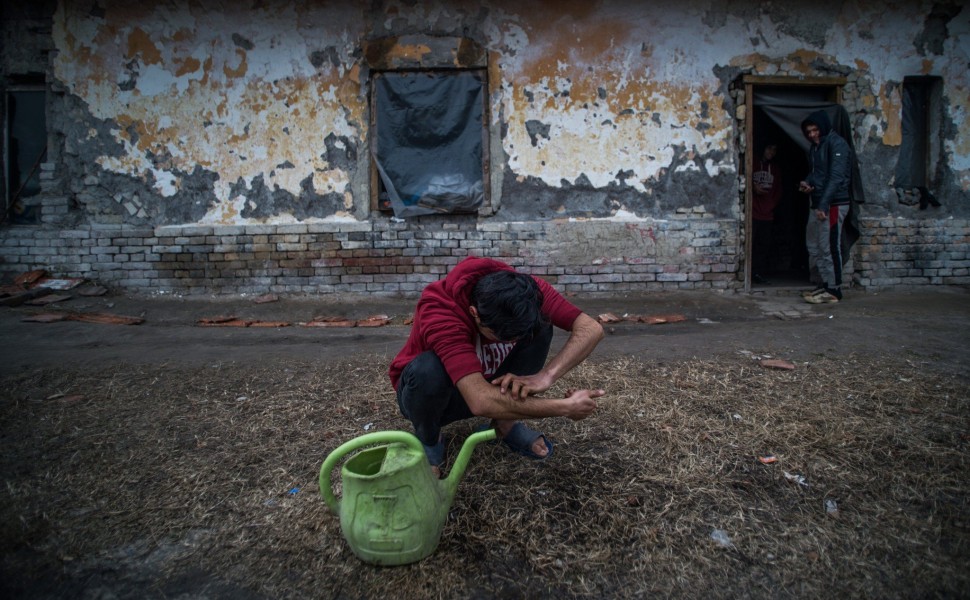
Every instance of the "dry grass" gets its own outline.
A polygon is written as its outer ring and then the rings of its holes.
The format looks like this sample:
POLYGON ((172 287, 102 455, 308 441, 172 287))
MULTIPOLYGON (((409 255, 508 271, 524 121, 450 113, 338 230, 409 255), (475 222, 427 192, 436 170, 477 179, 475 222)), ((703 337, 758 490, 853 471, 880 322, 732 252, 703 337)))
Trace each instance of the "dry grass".
MULTIPOLYGON (((257 368, 223 365, 194 369, 112 367, 97 373, 42 369, 3 379, 0 410, 5 486, 0 492, 0 541, 9 594, 33 597, 100 586, 132 590, 132 597, 154 597, 201 564, 198 580, 231 588, 269 597, 482 598, 703 596, 708 597, 965 597, 970 595, 970 460, 970 414, 966 381, 931 373, 917 364, 852 357, 798 364, 795 371, 767 370, 743 356, 655 365, 625 359, 591 362, 574 371, 561 385, 608 389, 597 415, 584 421, 550 420, 541 425, 556 443, 555 456, 545 463, 522 459, 497 444, 480 445, 461 484, 436 554, 415 565, 383 569, 362 564, 352 555, 317 491, 318 468, 329 451, 366 430, 410 429, 399 415, 384 372, 388 357, 367 356, 342 364, 267 365, 257 368), (711 538, 716 529, 731 538, 727 546, 711 538), (757 458, 773 454, 778 462, 766 465, 757 458)), ((482 420, 449 426, 458 444, 482 420)))

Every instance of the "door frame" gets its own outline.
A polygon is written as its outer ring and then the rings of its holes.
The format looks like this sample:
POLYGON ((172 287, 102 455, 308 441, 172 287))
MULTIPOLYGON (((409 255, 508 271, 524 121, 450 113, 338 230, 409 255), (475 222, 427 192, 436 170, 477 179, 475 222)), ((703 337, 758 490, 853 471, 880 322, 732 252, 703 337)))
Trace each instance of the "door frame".
POLYGON ((755 114, 754 93, 756 88, 760 86, 785 87, 827 87, 833 89, 831 101, 835 104, 841 104, 843 88, 847 81, 846 77, 806 77, 745 75, 741 78, 744 89, 745 110, 744 137, 744 175, 745 179, 744 206, 744 292, 751 292, 752 248, 753 241, 752 230, 752 190, 751 179, 754 162, 754 128, 755 114))

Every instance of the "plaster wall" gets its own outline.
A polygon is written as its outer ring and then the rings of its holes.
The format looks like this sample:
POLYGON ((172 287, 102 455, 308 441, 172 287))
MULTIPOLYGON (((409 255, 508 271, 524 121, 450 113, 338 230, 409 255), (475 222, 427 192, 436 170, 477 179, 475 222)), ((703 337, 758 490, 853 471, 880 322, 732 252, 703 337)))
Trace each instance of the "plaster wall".
POLYGON ((93 220, 159 224, 239 224, 309 222, 369 218, 367 71, 360 49, 367 39, 406 34, 459 35, 475 39, 490 52, 490 124, 498 133, 491 158, 495 217, 511 220, 632 214, 642 218, 664 218, 680 207, 702 206, 718 218, 739 217, 737 104, 725 91, 739 74, 853 75, 862 91, 848 108, 855 119, 857 148, 864 161, 883 165, 870 193, 877 205, 890 206, 892 150, 900 145, 900 84, 905 75, 934 74, 944 78, 948 125, 944 145, 952 195, 964 205, 970 188, 970 83, 966 68, 970 12, 927 2, 805 2, 780 6, 751 2, 532 2, 325 3, 268 1, 244 9, 210 1, 149 4, 104 0, 94 5, 62 2, 54 17, 54 80, 66 96, 59 107, 69 191, 93 220), (90 175, 111 183, 99 190, 77 185, 90 175))

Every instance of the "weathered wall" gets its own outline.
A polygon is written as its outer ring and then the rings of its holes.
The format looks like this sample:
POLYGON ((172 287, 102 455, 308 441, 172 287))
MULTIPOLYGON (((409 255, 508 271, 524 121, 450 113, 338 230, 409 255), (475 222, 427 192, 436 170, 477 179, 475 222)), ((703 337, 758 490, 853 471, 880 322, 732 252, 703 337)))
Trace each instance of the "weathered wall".
MULTIPOLYGON (((727 265, 736 286, 743 259, 743 111, 734 85, 742 75, 843 76, 868 198, 865 217, 925 220, 970 217, 970 76, 967 69, 970 11, 954 1, 723 3, 715 0, 543 2, 299 2, 267 0, 247 7, 211 0, 157 4, 104 0, 94 3, 61 2, 53 17, 50 122, 55 158, 45 168, 47 226, 92 233, 99 227, 231 227, 333 224, 333 229, 386 226, 387 216, 370 212, 368 68, 362 49, 367 41, 392 36, 419 35, 466 37, 488 50, 492 203, 469 227, 538 222, 543 235, 529 243, 531 258, 490 245, 482 251, 537 264, 554 256, 576 272, 609 264, 631 265, 644 256, 690 280, 704 261, 727 265), (897 202, 891 179, 901 138, 900 92, 903 76, 940 75, 944 81, 943 185, 936 193, 944 206, 921 213, 897 202), (628 225, 662 235, 648 255, 635 237, 602 233, 628 230, 628 225), (672 224, 688 216, 685 235, 663 239, 672 224), (719 248, 694 256, 695 247, 719 248)), ((873 264, 864 244, 859 244, 855 265, 873 264)), ((412 222, 415 230, 435 226, 425 218, 412 222)), ((862 272, 856 282, 877 281, 862 272)), ((26 265, 21 254, 7 261, 26 265)))

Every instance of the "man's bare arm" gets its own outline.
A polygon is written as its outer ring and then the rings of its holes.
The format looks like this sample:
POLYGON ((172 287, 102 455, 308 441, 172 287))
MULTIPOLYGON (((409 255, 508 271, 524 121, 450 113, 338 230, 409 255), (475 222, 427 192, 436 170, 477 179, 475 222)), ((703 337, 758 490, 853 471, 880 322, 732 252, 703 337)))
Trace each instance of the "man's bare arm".
POLYGON ((597 321, 585 313, 581 313, 574 321, 568 340, 560 351, 544 368, 534 375, 507 374, 493 380, 492 384, 497 386, 503 394, 508 393, 514 398, 524 399, 530 395, 544 392, 569 371, 586 359, 604 337, 603 327, 597 321))
POLYGON ((574 390, 564 398, 542 398, 532 397, 522 400, 508 393, 504 393, 496 386, 486 381, 480 373, 472 373, 457 381, 457 387, 472 413, 478 416, 502 420, 514 420, 553 417, 565 417, 575 420, 581 420, 589 416, 596 410, 597 404, 595 399, 605 394, 605 390, 574 390))

